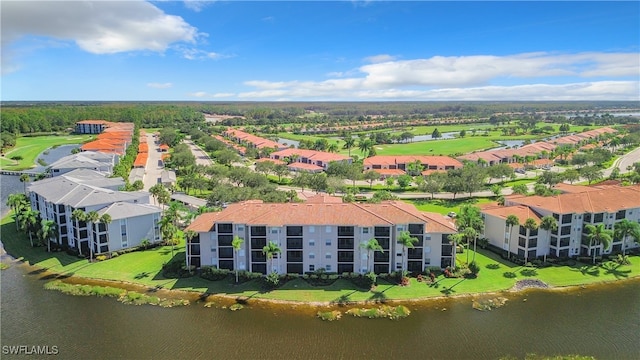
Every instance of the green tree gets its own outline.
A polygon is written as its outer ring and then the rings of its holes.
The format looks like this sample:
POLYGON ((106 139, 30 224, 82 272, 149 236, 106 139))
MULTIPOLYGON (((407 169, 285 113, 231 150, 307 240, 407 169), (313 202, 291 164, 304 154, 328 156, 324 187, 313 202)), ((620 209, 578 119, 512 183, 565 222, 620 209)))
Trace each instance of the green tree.
POLYGON ((510 245, 512 230, 514 226, 518 226, 520 225, 518 217, 512 214, 507 216, 506 221, 506 226, 508 226, 507 250, 508 252, 508 259, 512 258, 511 257, 510 245))
POLYGON ((396 180, 392 177, 387 177, 385 180, 385 182, 389 190, 390 190, 393 185, 394 185, 395 181, 396 180))
POLYGON ((633 238, 635 242, 640 242, 640 224, 636 222, 624 219, 614 225, 614 238, 622 240, 622 252, 623 256, 626 255, 626 249, 627 243, 629 238, 633 238))
POLYGON ((370 185, 370 190, 372 187, 373 182, 379 179, 380 177, 380 175, 375 171, 372 170, 364 172, 363 177, 364 175, 364 180, 368 182, 370 185))
POLYGON ((255 171, 258 172, 262 173, 266 176, 267 175, 274 171, 275 165, 276 164, 271 161, 260 161, 255 164, 255 171))
POLYGON ((234 255, 235 257, 234 261, 234 265, 236 278, 236 282, 237 284, 239 280, 238 277, 238 270, 239 266, 238 262, 239 257, 239 253, 242 247, 243 242, 244 244, 244 239, 243 239, 236 235, 233 239, 231 244, 234 250, 234 255))
POLYGON ((31 247, 34 247, 33 240, 33 232, 37 230, 37 228, 39 217, 39 213, 37 210, 33 210, 28 207, 23 213, 21 219, 22 219, 21 224, 21 228, 28 233, 31 247))
POLYGON ((402 257, 402 265, 403 275, 406 270, 405 263, 407 249, 416 247, 414 246, 418 241, 417 237, 412 237, 409 231, 402 231, 399 236, 398 239, 398 243, 402 245, 403 246, 402 257))
POLYGON ((269 241, 267 245, 263 247, 262 253, 266 255, 267 259, 270 264, 270 269, 269 273, 270 273, 274 272, 273 267, 273 259, 276 255, 281 253, 282 251, 278 244, 273 241, 269 241))
POLYGON ((584 167, 580 169, 580 173, 583 178, 587 179, 589 184, 590 184, 595 181, 601 180, 603 177, 603 172, 596 166, 584 166, 584 167))
POLYGON ((524 195, 528 195, 528 189, 527 185, 523 184, 517 184, 512 187, 512 193, 515 194, 524 195))
POLYGON ((431 194, 431 199, 434 199, 434 194, 442 190, 447 180, 447 174, 443 172, 434 172, 425 177, 423 181, 418 184, 418 190, 422 192, 426 192, 431 194))
POLYGON ((27 188, 26 190, 27 183, 31 180, 29 175, 27 174, 22 174, 19 179, 23 184, 25 196, 27 193, 27 188))
POLYGON ((358 146, 359 150, 363 153, 363 157, 369 157, 373 149, 374 145, 371 139, 367 138, 363 139, 360 139, 358 146))
POLYGON ((198 237, 198 233, 193 230, 187 230, 182 234, 184 234, 186 247, 184 248, 186 249, 185 253, 186 259, 185 263, 188 270, 189 271, 191 272, 190 256, 191 248, 191 242, 197 235, 198 237))
POLYGON ((28 200, 25 194, 20 194, 16 193, 14 194, 9 194, 6 204, 13 210, 14 215, 16 230, 18 230, 19 226, 19 222, 17 219, 21 211, 29 206, 28 200))
POLYGON ((587 236, 586 240, 589 247, 589 253, 593 252, 593 262, 595 265, 595 261, 597 249, 591 249, 594 247, 602 245, 602 251, 606 250, 610 246, 612 239, 613 231, 606 229, 603 224, 591 225, 593 224, 589 224, 584 227, 587 231, 587 236))
POLYGON ((96 211, 89 211, 86 216, 86 220, 89 224, 89 228, 90 250, 90 261, 94 260, 93 259, 93 255, 95 250, 95 239, 94 235, 95 231, 94 227, 95 223, 99 221, 100 217, 99 213, 96 211))
POLYGON ((384 253, 384 249, 382 247, 379 243, 377 239, 373 238, 371 238, 371 239, 364 243, 360 245, 361 247, 367 251, 367 266, 368 272, 373 272, 373 267, 372 254, 378 251, 382 253, 384 253))
POLYGON ((397 180, 398 186, 402 189, 404 189, 410 185, 412 179, 410 175, 406 174, 401 174, 403 175, 398 176, 396 180, 397 180))
POLYGON ((464 239, 463 234, 459 233, 454 233, 456 234, 449 234, 447 238, 452 246, 452 248, 451 267, 455 269, 457 267, 456 263, 456 259, 457 247, 462 241, 464 239))
POLYGON ((576 169, 570 168, 572 169, 568 169, 561 174, 562 178, 567 181, 568 181, 572 184, 580 179, 580 174, 578 170, 576 169))
POLYGON ((431 137, 434 139, 436 139, 442 137, 442 135, 436 127, 432 133, 431 137))
POLYGON ((289 170, 287 166, 284 164, 276 164, 274 167, 273 171, 278 177, 278 182, 280 183, 282 179, 282 176, 289 174, 289 170))
POLYGON ((543 217, 542 216, 541 221, 539 227, 547 232, 547 236, 546 243, 547 249, 544 254, 544 262, 546 262, 547 254, 549 252, 550 240, 551 232, 557 230, 558 226, 557 220, 552 216, 551 215, 547 215, 543 217))
POLYGON ((304 193, 304 187, 309 187, 311 183, 311 174, 310 174, 306 172, 298 172, 293 178, 291 182, 292 185, 301 188, 304 193))
POLYGON ((42 220, 40 229, 39 236, 42 241, 46 241, 47 247, 47 251, 50 252, 51 250, 51 243, 52 239, 57 237, 58 233, 57 224, 52 220, 42 220))
POLYGON ((351 134, 346 134, 342 139, 345 143, 343 146, 343 148, 348 150, 348 155, 350 158, 351 154, 351 148, 354 147, 356 141, 355 138, 353 138, 351 134))
MULTIPOLYGON (((523 226, 524 226, 525 229, 529 230, 529 234, 532 231, 536 230, 538 228, 538 224, 536 222, 533 218, 527 218, 523 226)), ((528 244, 528 240, 527 243, 527 247, 525 253, 525 264, 528 260, 528 248, 529 250, 528 244)))

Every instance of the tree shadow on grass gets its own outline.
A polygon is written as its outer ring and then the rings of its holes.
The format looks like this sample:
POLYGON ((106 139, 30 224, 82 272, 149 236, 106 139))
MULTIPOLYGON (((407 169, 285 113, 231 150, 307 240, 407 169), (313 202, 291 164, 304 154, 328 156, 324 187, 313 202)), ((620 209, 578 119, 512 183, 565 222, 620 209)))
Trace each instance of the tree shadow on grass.
POLYGON ((138 280, 149 277, 150 275, 150 273, 148 272, 143 272, 136 274, 134 277, 134 279, 138 280))
POLYGON ((346 294, 344 294, 335 299, 330 302, 331 304, 335 304, 339 306, 344 306, 350 304, 352 301, 350 297, 353 294, 357 292, 357 290, 355 290, 350 293, 346 294))
POLYGON ((461 280, 447 288, 446 286, 443 290, 439 291, 444 295, 448 296, 456 292, 454 289, 457 285, 465 281, 467 279, 461 279, 461 280))
POLYGON ((578 268, 572 268, 569 270, 573 271, 577 271, 581 273, 582 275, 587 276, 592 276, 596 277, 600 276, 600 269, 596 266, 589 265, 585 265, 578 268))
POLYGON ((623 278, 628 278, 628 277, 631 272, 631 269, 622 271, 618 269, 622 266, 622 265, 611 262, 608 262, 601 265, 605 272, 605 274, 609 275, 610 274, 614 276, 618 279, 623 278))

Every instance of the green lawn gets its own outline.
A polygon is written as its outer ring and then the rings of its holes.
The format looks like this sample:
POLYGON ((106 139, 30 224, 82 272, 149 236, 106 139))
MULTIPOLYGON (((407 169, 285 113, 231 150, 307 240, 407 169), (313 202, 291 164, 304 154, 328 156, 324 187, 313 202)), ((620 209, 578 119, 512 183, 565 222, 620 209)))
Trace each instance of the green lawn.
MULTIPOLYGON (((358 288, 349 281, 341 279, 328 286, 315 287, 300 279, 289 281, 276 290, 264 292, 256 280, 235 286, 230 280, 210 281, 197 277, 182 279, 166 279, 161 274, 162 264, 171 260, 171 247, 167 246, 121 255, 115 258, 100 262, 90 263, 86 260, 71 256, 63 252, 47 253, 43 247, 31 248, 25 235, 17 233, 11 218, 5 217, 0 224, 0 237, 8 253, 38 267, 60 274, 89 278, 131 282, 146 286, 230 295, 244 297, 301 301, 328 302, 427 298, 445 295, 466 294, 506 290, 510 288, 519 280, 529 278, 537 278, 553 286, 576 285, 634 277, 640 275, 640 256, 631 256, 632 266, 618 266, 608 262, 598 267, 578 263, 574 266, 557 266, 541 269, 527 269, 505 261, 491 252, 479 251, 476 256, 476 261, 480 266, 481 270, 477 279, 447 278, 439 276, 434 284, 421 283, 412 278, 410 286, 404 287, 379 279, 377 287, 371 291, 358 288), (505 272, 515 273, 516 278, 509 278, 504 276, 505 272), (487 268, 488 264, 497 264, 497 268, 487 268)), ((464 263, 467 257, 467 253, 457 255, 457 263, 464 263)), ((174 257, 181 260, 184 256, 184 249, 175 251, 174 257)), ((469 258, 473 258, 473 253, 469 251, 469 258)))
POLYGON ((438 199, 430 200, 412 200, 407 202, 411 203, 417 207, 420 211, 433 212, 437 213, 446 214, 452 211, 458 213, 460 212, 460 207, 464 205, 477 205, 489 203, 494 201, 496 201, 490 198, 471 198, 473 199, 453 200, 438 199))
POLYGON ((51 136, 22 137, 16 138, 16 146, 5 153, 4 159, 0 162, 0 166, 5 170, 13 170, 15 171, 28 169, 34 167, 39 154, 48 149, 55 146, 71 144, 78 144, 83 143, 94 137, 91 135, 75 135, 57 136, 53 135, 51 136), (15 156, 21 156, 22 160, 16 161, 10 159, 15 156))

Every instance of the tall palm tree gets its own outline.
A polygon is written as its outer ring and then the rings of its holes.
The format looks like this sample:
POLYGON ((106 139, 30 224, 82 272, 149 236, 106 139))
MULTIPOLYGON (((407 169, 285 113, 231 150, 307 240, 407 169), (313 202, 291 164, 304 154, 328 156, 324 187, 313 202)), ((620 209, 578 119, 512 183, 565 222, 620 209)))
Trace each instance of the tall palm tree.
MULTIPOLYGON (((474 260, 475 258, 475 250, 476 238, 484 231, 484 222, 481 215, 480 210, 477 206, 467 205, 463 205, 460 210, 460 213, 456 217, 456 225, 458 232, 463 233, 463 237, 467 240, 467 248, 469 248, 470 241, 474 240, 474 260), (467 228, 473 229, 473 231, 469 230, 467 232, 467 228)), ((468 251, 467 253, 467 264, 468 262, 468 251)))
POLYGON ((463 238, 462 234, 460 233, 454 233, 456 234, 452 234, 448 235, 448 239, 450 243, 452 246, 452 255, 451 266, 452 268, 456 268, 456 259, 457 245, 462 242, 463 238))
POLYGON ((364 157, 368 157, 368 155, 373 147, 373 144, 371 139, 367 138, 361 138, 358 144, 358 149, 362 152, 363 156, 364 157))
POLYGON ((17 194, 9 194, 6 204, 13 210, 15 222, 16 230, 20 229, 19 228, 18 214, 25 208, 28 207, 28 200, 25 194, 15 193, 17 194))
POLYGON ((79 209, 75 209, 72 213, 71 217, 75 222, 75 227, 74 236, 75 240, 79 243, 77 245, 79 250, 81 250, 80 237, 79 222, 86 222, 87 220, 87 215, 84 211, 79 209), (78 234, 77 239, 76 236, 76 230, 78 234))
MULTIPOLYGON (((603 224, 591 225, 593 224, 589 224, 584 227, 588 231, 587 238, 589 248, 589 252, 593 246, 602 245, 602 252, 609 247, 612 241, 613 231, 606 229, 603 224)), ((593 262, 595 265, 596 250, 597 249, 593 249, 593 262)))
POLYGON ((278 244, 273 241, 269 241, 267 245, 263 247, 262 253, 265 254, 270 264, 270 269, 271 271, 269 273, 273 272, 273 259, 276 254, 280 254, 282 251, 278 244))
POLYGON ((558 226, 557 220, 552 216, 551 215, 547 215, 543 217, 542 216, 541 221, 539 227, 547 232, 547 239, 546 243, 547 245, 547 249, 544 254, 544 262, 546 262, 547 254, 549 250, 551 232, 557 230, 558 226))
POLYGON ((185 263, 187 267, 187 268, 190 272, 190 262, 189 258, 190 250, 190 244, 191 240, 197 236, 198 236, 198 233, 193 230, 188 230, 184 232, 184 233, 186 245, 186 249, 185 253, 186 257, 186 261, 185 263))
POLYGON ((506 224, 509 228, 508 233, 508 237, 507 241, 508 247, 507 252, 508 250, 508 258, 509 260, 511 256, 510 245, 512 230, 514 226, 519 226, 519 220, 517 216, 513 215, 509 215, 506 219, 506 224))
MULTIPOLYGON (((106 214, 101 215, 98 221, 101 223, 105 225, 105 230, 107 230, 109 230, 108 229, 108 225, 112 222, 112 218, 111 215, 104 213, 106 214)), ((107 231, 107 233, 108 235, 108 231, 107 231)), ((98 242, 99 244, 99 241, 98 242)))
POLYGON ((39 233, 41 241, 47 241, 47 247, 49 253, 51 250, 51 239, 57 237, 58 232, 57 229, 57 224, 52 220, 41 220, 41 228, 39 233))
POLYGON ((21 228, 28 233, 31 247, 33 247, 33 232, 36 228, 38 224, 39 216, 39 212, 35 210, 29 209, 24 212, 22 217, 21 228))
POLYGON ((243 242, 244 244, 244 239, 243 239, 238 236, 234 236, 234 237, 231 244, 234 250, 234 265, 236 276, 236 283, 238 283, 238 264, 239 252, 241 249, 243 242))
MULTIPOLYGON (((529 230, 529 234, 532 231, 537 229, 538 228, 538 224, 536 222, 533 218, 527 218, 524 224, 525 229, 529 230)), ((525 263, 527 263, 528 259, 528 240, 527 242, 527 246, 525 252, 525 263)))
POLYGON ((20 182, 24 183, 23 184, 24 190, 25 196, 27 192, 26 189, 27 184, 30 180, 30 176, 27 174, 22 174, 20 177, 20 182))
POLYGON ((367 252, 367 267, 369 271, 369 272, 373 271, 372 266, 370 267, 372 257, 371 254, 372 252, 375 253, 375 251, 380 251, 381 253, 385 253, 382 247, 379 243, 377 239, 373 238, 362 244, 361 245, 362 249, 363 247, 367 252))
POLYGON ((631 221, 627 219, 624 219, 614 225, 614 237, 622 240, 622 251, 623 257, 626 253, 626 244, 629 237, 634 238, 636 242, 640 242, 640 224, 636 222, 631 221))
POLYGON ((164 216, 166 217, 162 217, 159 223, 160 227, 161 235, 167 245, 170 241, 171 247, 171 256, 174 257, 174 247, 175 239, 178 229, 174 224, 172 218, 168 216, 164 216))
POLYGON ((94 260, 93 259, 94 247, 95 243, 94 234, 94 224, 99 221, 100 217, 100 215, 95 211, 91 211, 86 214, 86 221, 89 222, 89 229, 90 237, 89 235, 90 243, 90 261, 94 260))
POLYGON ((467 248, 466 263, 469 264, 468 257, 469 257, 470 243, 472 239, 474 242, 474 253, 472 261, 475 261, 475 253, 476 249, 475 244, 477 243, 476 239, 478 235, 477 231, 472 227, 468 227, 464 229, 464 230, 461 234, 464 239, 466 239, 467 244, 467 248))
POLYGON ((398 239, 398 243, 399 243, 403 246, 402 257, 402 265, 403 275, 406 270, 405 265, 405 259, 406 253, 408 248, 414 248, 414 244, 419 241, 416 237, 412 237, 409 231, 402 231, 399 236, 398 239))
POLYGON ((343 146, 343 148, 348 149, 348 154, 350 158, 351 155, 351 149, 355 144, 356 140, 350 135, 352 134, 348 134, 343 137, 343 141, 345 141, 345 143, 343 146))

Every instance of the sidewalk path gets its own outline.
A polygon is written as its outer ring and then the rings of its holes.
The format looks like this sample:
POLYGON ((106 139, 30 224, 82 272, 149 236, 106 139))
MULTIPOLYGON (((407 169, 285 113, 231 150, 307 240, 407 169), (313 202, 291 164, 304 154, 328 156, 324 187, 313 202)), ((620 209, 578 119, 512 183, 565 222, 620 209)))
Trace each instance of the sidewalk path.
POLYGON ((164 168, 161 159, 161 154, 158 147, 159 145, 156 141, 154 134, 150 133, 146 133, 148 148, 148 159, 145 168, 145 174, 143 180, 144 186, 143 190, 147 191, 153 186, 157 184, 164 168))

